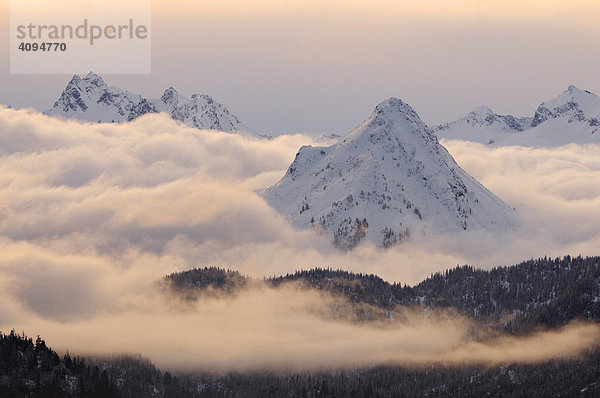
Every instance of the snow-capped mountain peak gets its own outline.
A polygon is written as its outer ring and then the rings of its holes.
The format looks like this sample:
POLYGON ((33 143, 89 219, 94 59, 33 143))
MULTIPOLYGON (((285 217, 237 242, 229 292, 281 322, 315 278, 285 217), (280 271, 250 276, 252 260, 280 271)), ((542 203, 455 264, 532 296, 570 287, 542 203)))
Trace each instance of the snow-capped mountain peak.
POLYGON ((488 144, 494 143, 497 136, 519 133, 530 128, 532 118, 516 118, 511 115, 499 115, 486 106, 478 106, 464 117, 452 122, 437 126, 434 130, 440 137, 451 139, 458 139, 472 141, 476 141, 488 144))
POLYGON ((535 112, 534 117, 517 118, 510 115, 498 115, 486 107, 479 107, 462 118, 436 127, 436 134, 441 138, 471 141, 492 145, 518 145, 548 147, 564 145, 570 143, 576 143, 583 144, 593 142, 600 142, 600 98, 587 90, 582 90, 571 84, 567 89, 555 98, 540 104, 535 112))
POLYGON ((381 116, 383 115, 395 118, 400 115, 404 115, 409 118, 410 121, 419 124, 423 123, 422 122, 417 113, 411 106, 400 99, 395 97, 391 97, 376 105, 373 115, 381 116))
POLYGON ((400 139, 410 139, 410 137, 400 137, 403 135, 418 135, 428 141, 438 141, 431 133, 425 124, 420 118, 415 110, 409 105, 397 98, 392 97, 383 101, 376 106, 370 117, 343 139, 343 142, 352 141, 356 141, 365 139, 373 143, 391 135, 398 135, 400 139))
POLYGON ((164 93, 161 97, 160 103, 156 102, 156 107, 162 111, 166 112, 174 119, 191 126, 201 129, 207 129, 223 131, 230 131, 247 130, 236 116, 230 113, 228 109, 223 105, 215 101, 211 96, 204 94, 193 94, 189 99, 177 92, 174 88, 170 87, 164 93))
POLYGON ((592 120, 592 125, 597 122, 600 116, 600 97, 586 90, 582 90, 572 85, 570 85, 561 95, 551 100, 542 103, 537 109, 531 127, 535 127, 549 119, 554 118, 567 118, 569 122, 578 121, 583 122, 592 120))
POLYGON ((314 227, 329 234, 336 246, 346 249, 354 247, 363 239, 385 247, 401 242, 414 233, 443 233, 482 228, 499 231, 512 227, 514 220, 512 210, 463 171, 445 149, 439 144, 435 135, 424 123, 413 108, 397 98, 390 98, 377 105, 370 117, 348 135, 331 146, 323 147, 303 146, 299 151, 284 177, 276 184, 265 191, 264 195, 269 204, 284 215, 298 228, 314 227))
POLYGON ((165 112, 174 119, 193 127, 201 129, 208 129, 232 132, 247 130, 235 115, 231 114, 225 106, 215 101, 209 95, 195 94, 189 99, 176 91, 173 87, 169 87, 163 94, 160 99, 148 99, 136 94, 107 84, 99 75, 91 72, 82 77, 75 74, 52 108, 44 113, 51 116, 58 116, 93 122, 126 122, 148 113, 165 112))
POLYGON ((383 101, 376 106, 374 111, 367 121, 369 126, 380 126, 388 124, 392 125, 394 124, 411 125, 415 130, 422 131, 427 130, 427 126, 425 124, 420 118, 415 110, 409 105, 397 98, 392 97, 383 101))
POLYGON ((120 88, 108 86, 100 76, 91 72, 83 77, 76 75, 71 79, 51 110, 45 112, 45 114, 56 116, 57 115, 89 121, 117 122, 127 120, 132 110, 142 100, 141 96, 122 90, 120 88))

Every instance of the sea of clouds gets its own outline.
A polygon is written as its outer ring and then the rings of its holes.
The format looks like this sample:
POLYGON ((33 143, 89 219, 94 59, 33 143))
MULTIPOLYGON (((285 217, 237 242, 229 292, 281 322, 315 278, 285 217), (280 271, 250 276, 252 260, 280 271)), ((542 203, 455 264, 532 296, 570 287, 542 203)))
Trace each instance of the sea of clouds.
POLYGON ((549 355, 580 352, 599 338, 597 327, 576 325, 564 330, 521 339, 497 336, 486 345, 470 341, 463 331, 470 320, 460 317, 410 318, 410 322, 390 328, 370 327, 326 321, 307 309, 323 304, 328 298, 291 289, 250 291, 229 300, 212 299, 199 302, 195 312, 172 310, 155 289, 155 281, 170 272, 208 265, 230 268, 258 278, 319 266, 378 274, 390 282, 415 283, 432 273, 466 263, 486 268, 497 265, 510 265, 532 257, 565 255, 597 255, 600 239, 600 145, 571 145, 552 149, 517 147, 491 148, 478 144, 455 141, 442 142, 463 168, 516 210, 523 223, 520 230, 502 237, 475 231, 453 236, 420 237, 388 251, 365 244, 348 253, 334 249, 328 241, 310 231, 296 231, 261 198, 260 191, 279 180, 302 144, 318 145, 307 135, 284 135, 268 140, 185 127, 162 115, 148 115, 127 124, 91 124, 49 118, 32 111, 0 108, 0 301, 0 331, 15 329, 44 336, 51 346, 83 352, 106 353, 141 352, 161 365, 182 368, 241 369, 282 366, 309 368, 317 366, 367 365, 376 362, 420 363, 434 360, 490 362, 541 360, 549 355), (559 342, 564 351, 557 352, 549 342, 559 342), (285 346, 281 354, 273 348, 285 346))

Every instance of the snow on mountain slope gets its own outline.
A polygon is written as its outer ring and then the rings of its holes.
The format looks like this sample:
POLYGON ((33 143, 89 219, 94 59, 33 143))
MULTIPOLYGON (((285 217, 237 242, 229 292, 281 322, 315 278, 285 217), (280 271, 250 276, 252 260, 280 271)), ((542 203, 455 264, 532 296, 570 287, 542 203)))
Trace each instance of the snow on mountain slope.
POLYGON ((316 228, 327 233, 338 248, 351 249, 364 239, 385 248, 409 238, 411 234, 450 233, 465 230, 483 229, 501 233, 516 226, 515 212, 460 168, 444 147, 439 144, 435 135, 421 120, 414 110, 399 99, 391 98, 377 105, 371 116, 356 129, 333 145, 324 147, 303 146, 283 178, 263 193, 267 202, 299 228, 316 228))
POLYGON ((193 127, 200 129, 207 129, 232 132, 237 131, 245 131, 246 129, 236 116, 230 113, 224 105, 216 102, 208 95, 193 94, 190 100, 171 87, 164 92, 160 99, 145 99, 141 95, 132 93, 113 86, 108 86, 100 76, 91 72, 84 77, 74 76, 52 108, 44 113, 50 116, 58 116, 93 122, 121 122, 130 121, 144 114, 164 112, 174 119, 193 127))
POLYGON ((600 98, 594 94, 586 90, 582 90, 572 85, 558 97, 541 104, 536 111, 531 126, 535 127, 551 119, 561 118, 565 118, 570 122, 584 122, 591 126, 599 126, 598 120, 600 117, 600 98))
POLYGON ((101 77, 90 72, 90 73, 83 78, 75 74, 51 109, 43 113, 49 115, 56 115, 88 121, 120 122, 129 120, 133 108, 142 101, 142 97, 116 87, 111 87, 106 84, 101 77))
POLYGON ((515 134, 520 133, 529 128, 533 119, 531 118, 516 118, 510 115, 499 115, 495 113, 489 108, 485 106, 480 106, 459 120, 436 127, 435 130, 438 135, 448 139, 458 139, 482 142, 489 144, 494 143, 495 137, 510 134, 515 134))
POLYGON ((434 130, 440 138, 473 141, 491 145, 518 145, 540 147, 552 147, 564 145, 571 143, 583 144, 590 143, 600 143, 600 98, 587 90, 582 90, 570 85, 561 95, 540 105, 532 118, 516 118, 512 116, 502 116, 494 113, 486 107, 480 107, 463 118, 453 122, 438 126, 434 130))
POLYGON ((172 87, 166 90, 159 100, 151 100, 152 103, 159 111, 168 113, 174 119, 193 127, 201 129, 207 129, 232 132, 230 131, 247 130, 236 116, 230 113, 226 107, 216 102, 209 95, 193 94, 189 100, 178 92, 172 87))

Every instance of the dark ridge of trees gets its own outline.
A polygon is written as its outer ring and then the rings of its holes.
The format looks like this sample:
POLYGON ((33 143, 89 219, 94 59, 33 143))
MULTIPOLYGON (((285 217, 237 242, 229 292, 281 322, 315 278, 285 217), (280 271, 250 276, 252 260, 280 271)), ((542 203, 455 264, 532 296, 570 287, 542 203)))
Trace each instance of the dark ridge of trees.
MULTIPOLYGON (((341 270, 317 268, 265 279, 266 285, 274 288, 293 281, 298 288, 312 288, 331 295, 346 297, 352 305, 358 321, 366 322, 394 316, 394 308, 399 305, 417 308, 452 308, 489 325, 516 334, 529 332, 537 326, 554 327, 563 325, 574 319, 600 321, 600 257, 576 257, 566 256, 561 258, 542 258, 526 261, 513 266, 496 267, 490 270, 477 269, 471 266, 460 266, 435 274, 414 286, 398 283, 391 284, 373 274, 353 273, 341 270)), ((253 280, 235 271, 206 267, 172 274, 164 278, 173 282, 172 291, 187 294, 186 299, 196 299, 190 292, 211 289, 228 295, 246 287, 253 280)))
POLYGON ((397 283, 391 284, 372 274, 356 274, 345 271, 317 268, 268 279, 270 285, 277 286, 285 282, 301 282, 300 286, 342 295, 354 302, 368 303, 390 311, 397 305, 434 308, 454 308, 479 321, 497 324, 510 332, 528 332, 535 326, 554 327, 563 325, 574 319, 600 321, 600 257, 576 257, 566 256, 561 258, 529 260, 511 267, 497 267, 490 270, 477 269, 471 266, 459 266, 431 276, 413 287, 397 283))
POLYGON ((529 365, 511 365, 492 368, 476 366, 458 367, 435 365, 424 368, 413 369, 396 367, 380 367, 351 371, 333 371, 326 373, 296 373, 285 375, 266 373, 232 373, 225 375, 200 375, 190 376, 197 384, 202 397, 246 397, 251 398, 266 397, 422 397, 539 397, 562 396, 595 397, 600 396, 600 352, 590 352, 585 360, 552 360, 541 364, 529 365))
POLYGON ((381 366, 355 370, 282 374, 267 372, 258 372, 217 374, 203 373, 174 375, 157 369, 149 360, 139 357, 85 359, 66 355, 62 360, 47 347, 38 349, 41 360, 30 361, 36 346, 28 337, 12 334, 2 336, 2 367, 0 371, 0 398, 25 397, 91 397, 156 398, 243 397, 253 398, 286 397, 456 397, 471 396, 512 397, 536 397, 563 396, 600 397, 600 350, 589 351, 583 359, 556 359, 537 364, 515 364, 495 367, 471 366, 449 366, 437 364, 419 368, 409 368, 381 366), (16 353, 23 353, 22 359, 12 357, 8 366, 5 358, 16 353))
POLYGON ((149 360, 139 357, 89 358, 65 356, 61 359, 39 337, 34 344, 31 338, 12 332, 8 335, 0 334, 0 398, 44 397, 113 397, 134 398, 265 397, 445 397, 453 396, 532 397, 565 396, 600 397, 600 350, 587 351, 583 359, 554 359, 538 364, 514 364, 496 367, 472 366, 449 366, 437 364, 419 368, 409 368, 380 366, 356 370, 292 373, 288 374, 259 372, 217 374, 201 373, 176 375, 158 370, 149 360))
POLYGON ((0 333, 0 398, 19 398, 23 397, 38 398, 63 397, 75 397, 106 398, 121 397, 114 379, 109 378, 108 374, 96 366, 87 365, 85 359, 81 357, 71 358, 68 353, 62 358, 46 345, 45 341, 38 336, 35 341, 23 334, 19 335, 14 330, 7 334, 0 333))
POLYGON ((173 288, 180 289, 200 289, 202 290, 212 288, 228 293, 246 287, 248 282, 248 278, 240 274, 238 271, 228 270, 216 267, 206 267, 202 268, 194 268, 188 271, 171 273, 164 278, 164 281, 170 283, 173 288))
POLYGON ((352 273, 348 271, 318 268, 307 270, 297 271, 293 274, 287 274, 284 276, 270 278, 266 280, 267 284, 271 286, 276 287, 288 282, 302 282, 299 286, 307 288, 312 288, 326 292, 342 294, 353 302, 359 302, 377 306, 387 309, 391 309, 397 304, 398 300, 397 293, 402 297, 402 289, 398 292, 394 292, 394 285, 390 284, 374 274, 352 273))

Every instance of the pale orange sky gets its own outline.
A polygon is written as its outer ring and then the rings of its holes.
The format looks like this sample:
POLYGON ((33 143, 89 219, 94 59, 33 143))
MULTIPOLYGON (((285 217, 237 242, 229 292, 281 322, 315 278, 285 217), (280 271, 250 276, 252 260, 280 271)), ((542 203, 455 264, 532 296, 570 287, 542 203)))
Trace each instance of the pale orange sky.
MULTIPOLYGON (((153 0, 152 5, 152 74, 148 76, 122 75, 106 76, 107 82, 156 98, 171 84, 184 94, 207 93, 224 103, 253 130, 273 134, 296 132, 345 134, 367 116, 376 103, 390 96, 400 97, 413 106, 427 123, 433 124, 455 119, 484 103, 499 113, 511 113, 518 116, 531 115, 539 103, 559 94, 571 83, 599 94, 600 46, 600 2, 576 0, 507 0, 500 1, 444 0, 284 0, 153 0)), ((68 80, 69 76, 14 76, 8 75, 7 0, 0 1, 3 61, 0 67, 0 103, 44 109, 50 107, 68 80)))
POLYGON ((597 17, 600 12, 600 3, 592 0, 418 0, 329 0, 325 2, 321 0, 254 0, 250 2, 242 0, 206 0, 202 1, 188 0, 180 0, 174 3, 166 0, 153 0, 153 8, 162 15, 169 14, 176 15, 183 11, 192 17, 200 13, 213 16, 224 16, 262 17, 267 18, 284 15, 310 13, 331 17, 341 13, 340 16, 353 15, 364 18, 399 19, 405 21, 410 21, 415 19, 436 20, 442 23, 459 23, 471 20, 510 23, 521 21, 545 21, 549 19, 568 26, 581 26, 596 27, 597 17))

